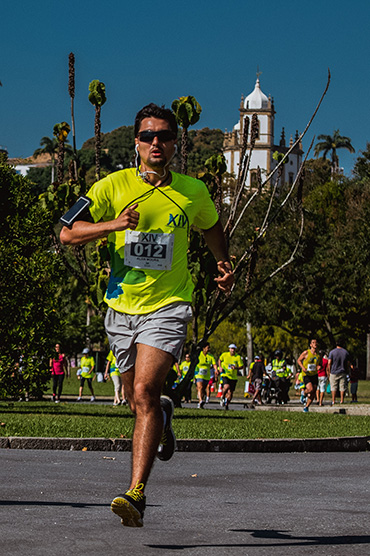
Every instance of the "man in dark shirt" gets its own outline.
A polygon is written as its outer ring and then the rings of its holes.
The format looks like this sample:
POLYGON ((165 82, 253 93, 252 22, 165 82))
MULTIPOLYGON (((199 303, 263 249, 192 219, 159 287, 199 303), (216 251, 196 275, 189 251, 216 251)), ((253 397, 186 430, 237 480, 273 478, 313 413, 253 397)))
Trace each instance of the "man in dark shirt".
POLYGON ((340 393, 340 403, 343 404, 345 392, 347 385, 347 377, 349 370, 352 366, 349 359, 350 357, 348 352, 345 348, 341 347, 342 341, 338 341, 336 348, 330 351, 328 364, 327 368, 327 372, 330 377, 330 386, 332 394, 332 405, 334 405, 337 390, 339 389, 340 393))
POLYGON ((254 387, 255 391, 252 400, 252 406, 257 401, 258 405, 262 404, 261 395, 262 384, 263 380, 263 376, 265 373, 265 367, 263 362, 260 356, 256 356, 254 363, 251 367, 247 379, 251 381, 254 387))

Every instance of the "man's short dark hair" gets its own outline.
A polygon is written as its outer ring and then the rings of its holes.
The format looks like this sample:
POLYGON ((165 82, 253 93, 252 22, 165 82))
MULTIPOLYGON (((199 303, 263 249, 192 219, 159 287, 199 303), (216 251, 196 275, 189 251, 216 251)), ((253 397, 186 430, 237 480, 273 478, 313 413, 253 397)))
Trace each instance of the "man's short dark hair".
POLYGON ((142 108, 137 114, 135 118, 134 131, 136 137, 138 136, 140 125, 143 119, 152 117, 163 120, 167 121, 176 138, 178 132, 178 128, 176 119, 173 113, 170 109, 167 109, 163 106, 161 107, 153 103, 151 103, 142 108))

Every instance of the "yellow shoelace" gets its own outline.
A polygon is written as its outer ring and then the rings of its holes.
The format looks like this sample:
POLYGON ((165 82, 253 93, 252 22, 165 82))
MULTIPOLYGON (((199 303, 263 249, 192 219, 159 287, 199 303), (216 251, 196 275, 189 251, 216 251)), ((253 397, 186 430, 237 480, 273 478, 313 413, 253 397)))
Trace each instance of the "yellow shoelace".
POLYGON ((127 494, 135 500, 137 501, 138 500, 142 499, 144 496, 144 491, 143 493, 144 488, 144 484, 142 483, 137 482, 136 486, 131 490, 127 491, 127 494))

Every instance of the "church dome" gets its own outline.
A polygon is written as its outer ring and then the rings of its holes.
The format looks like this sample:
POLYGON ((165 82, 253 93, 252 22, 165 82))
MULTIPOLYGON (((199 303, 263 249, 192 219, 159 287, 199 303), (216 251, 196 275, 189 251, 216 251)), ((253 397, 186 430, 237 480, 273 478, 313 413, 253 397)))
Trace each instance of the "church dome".
POLYGON ((257 78, 254 90, 245 98, 244 103, 244 109, 268 109, 268 98, 261 90, 260 85, 259 78, 257 78))

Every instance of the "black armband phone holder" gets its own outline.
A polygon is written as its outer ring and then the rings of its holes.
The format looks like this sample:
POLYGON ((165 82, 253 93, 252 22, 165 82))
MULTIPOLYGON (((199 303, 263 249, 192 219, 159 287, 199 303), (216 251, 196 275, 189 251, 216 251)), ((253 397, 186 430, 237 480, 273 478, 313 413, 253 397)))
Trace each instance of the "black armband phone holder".
POLYGON ((90 215, 89 208, 92 203, 91 199, 85 196, 81 196, 71 208, 60 218, 60 222, 65 226, 69 227, 70 229, 75 221, 87 221, 90 219, 90 215))

